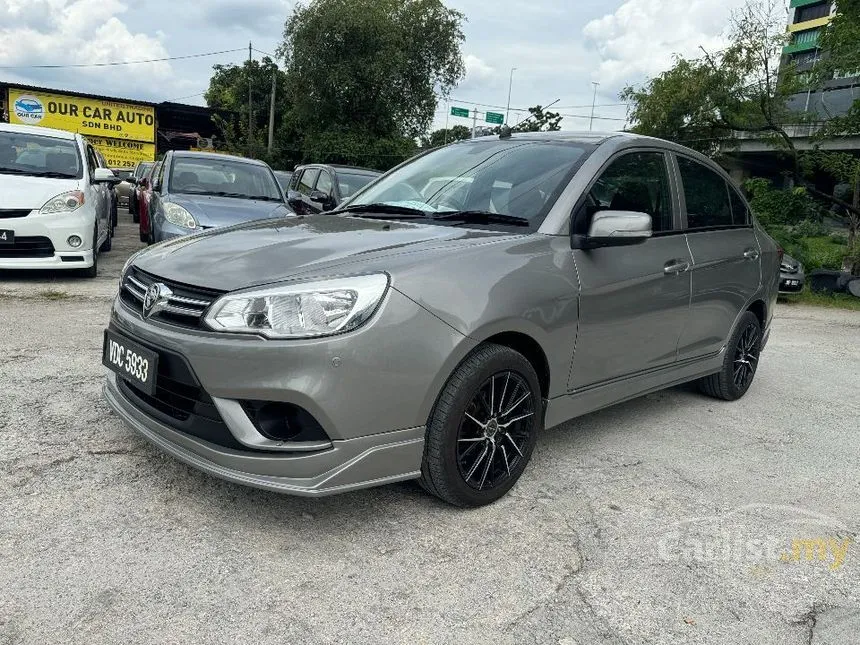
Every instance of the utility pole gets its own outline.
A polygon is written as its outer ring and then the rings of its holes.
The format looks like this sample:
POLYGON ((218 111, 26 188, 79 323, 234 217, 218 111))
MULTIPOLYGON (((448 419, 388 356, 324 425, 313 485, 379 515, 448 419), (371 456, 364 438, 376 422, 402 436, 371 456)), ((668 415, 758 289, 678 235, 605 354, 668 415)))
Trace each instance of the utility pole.
POLYGON ((444 145, 447 145, 448 133, 448 129, 450 110, 450 101, 446 100, 446 117, 445 128, 444 141, 444 145))
POLYGON ((510 107, 512 87, 513 72, 518 68, 512 67, 510 72, 509 87, 508 97, 506 110, 505 117, 505 124, 508 124, 508 119, 510 107))
POLYGON ((477 118, 478 112, 477 108, 474 108, 473 115, 473 120, 472 133, 471 137, 472 139, 476 138, 476 132, 477 118))
POLYGON ((593 125, 594 115, 596 100, 596 95, 599 84, 598 82, 592 82, 594 89, 589 126, 589 131, 593 130, 593 125))
POLYGON ((253 115, 252 92, 252 44, 249 40, 248 78, 248 95, 249 113, 248 136, 248 151, 251 155, 253 136, 253 115))
POLYGON ((270 156, 272 153, 274 132, 275 110, 276 86, 276 82, 278 69, 276 64, 274 71, 273 72, 271 96, 269 120, 268 143, 268 152, 270 156))

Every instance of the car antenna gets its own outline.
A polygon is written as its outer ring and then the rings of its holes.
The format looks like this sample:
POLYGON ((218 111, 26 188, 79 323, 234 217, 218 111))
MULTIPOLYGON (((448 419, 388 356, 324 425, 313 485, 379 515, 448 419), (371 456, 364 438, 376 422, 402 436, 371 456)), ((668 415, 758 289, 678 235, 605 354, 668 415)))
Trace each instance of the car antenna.
MULTIPOLYGON (((513 126, 513 128, 505 124, 501 126, 500 130, 499 139, 506 139, 511 137, 513 130, 523 123, 524 123, 533 118, 534 118, 535 114, 530 114, 530 115, 513 126)), ((556 99, 556 100, 549 104, 545 106, 541 106, 542 110, 544 110, 552 106, 560 101, 560 99, 556 99)))

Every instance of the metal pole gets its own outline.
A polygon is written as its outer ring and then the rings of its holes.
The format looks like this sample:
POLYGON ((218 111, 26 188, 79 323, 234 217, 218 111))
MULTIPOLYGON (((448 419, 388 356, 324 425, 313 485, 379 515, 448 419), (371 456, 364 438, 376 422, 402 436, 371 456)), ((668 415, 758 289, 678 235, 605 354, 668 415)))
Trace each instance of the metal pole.
POLYGON ((598 82, 592 82, 594 88, 593 97, 589 127, 589 131, 591 131, 593 127, 594 114, 596 101, 596 95, 599 84, 598 82))
POLYGON ((512 67, 511 69, 509 83, 509 90, 506 110, 505 117, 505 124, 508 124, 508 120, 510 107, 512 87, 513 72, 518 68, 512 67))
POLYGON ((478 113, 477 108, 474 108, 473 117, 473 121, 472 134, 471 138, 473 139, 476 138, 476 133, 477 115, 478 113))
POLYGON ((445 126, 444 141, 444 145, 447 145, 448 133, 449 122, 450 108, 450 102, 446 100, 446 119, 445 126))
POLYGON ((268 153, 272 155, 274 131, 275 111, 276 86, 277 72, 278 70, 276 65, 273 73, 269 120, 268 143, 268 153))
POLYGON ((249 114, 248 139, 248 149, 250 154, 252 149, 253 131, 253 119, 252 96, 252 44, 249 40, 248 78, 248 92, 249 114))

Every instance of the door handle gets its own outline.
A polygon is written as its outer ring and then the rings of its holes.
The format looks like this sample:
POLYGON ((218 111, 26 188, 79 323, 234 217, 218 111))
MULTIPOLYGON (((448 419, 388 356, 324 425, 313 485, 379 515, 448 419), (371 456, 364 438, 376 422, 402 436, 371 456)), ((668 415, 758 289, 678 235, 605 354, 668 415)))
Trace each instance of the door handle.
POLYGON ((690 269, 690 265, 687 261, 673 260, 666 263, 664 267, 664 274, 669 275, 673 275, 683 273, 690 269))
POLYGON ((750 260, 755 260, 759 258, 759 251, 755 249, 747 249, 743 255, 744 258, 750 260))

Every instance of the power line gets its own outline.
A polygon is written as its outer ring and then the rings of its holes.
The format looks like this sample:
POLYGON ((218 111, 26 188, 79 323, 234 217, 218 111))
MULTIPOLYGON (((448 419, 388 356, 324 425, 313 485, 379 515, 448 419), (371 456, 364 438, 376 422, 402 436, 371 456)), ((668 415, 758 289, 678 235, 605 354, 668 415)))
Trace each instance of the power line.
POLYGON ((198 58, 217 55, 244 51, 244 48, 234 49, 177 56, 143 60, 106 62, 102 63, 68 64, 42 65, 22 65, 0 66, 0 69, 7 69, 11 70, 22 69, 53 69, 106 67, 160 62, 198 58))

